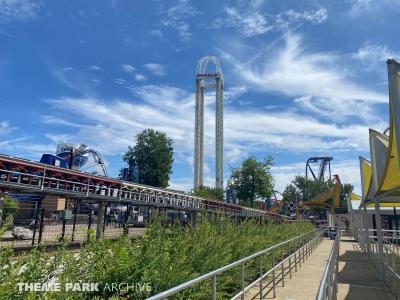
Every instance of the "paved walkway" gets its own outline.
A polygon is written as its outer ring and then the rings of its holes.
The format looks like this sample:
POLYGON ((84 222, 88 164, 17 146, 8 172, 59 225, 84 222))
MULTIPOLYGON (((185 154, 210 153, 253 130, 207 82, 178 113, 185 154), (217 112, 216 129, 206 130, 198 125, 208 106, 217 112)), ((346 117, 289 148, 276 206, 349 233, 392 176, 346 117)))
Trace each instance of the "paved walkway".
MULTIPOLYGON (((294 300, 311 300, 315 299, 326 264, 333 243, 334 242, 325 238, 318 247, 300 268, 299 266, 297 272, 292 271, 293 278, 290 280, 288 274, 285 278, 285 287, 282 287, 282 284, 278 283, 277 285, 276 292, 277 297, 273 298, 272 290, 263 299, 294 300)), ((259 286, 257 283, 257 286, 251 289, 246 295, 245 299, 259 299, 259 286)), ((270 288, 265 288, 265 292, 270 288)))
POLYGON ((337 299, 340 300, 371 300, 389 300, 396 299, 385 284, 377 279, 377 273, 374 267, 368 259, 367 255, 360 251, 359 245, 353 240, 347 237, 343 237, 340 244, 339 272, 338 277, 338 290, 337 299))
MULTIPOLYGON (((340 244, 339 271, 338 276, 338 289, 337 300, 395 300, 396 298, 385 284, 377 279, 377 274, 374 267, 368 259, 367 255, 360 251, 358 243, 348 237, 342 237, 340 244)), ((273 298, 273 294, 271 288, 271 284, 266 284, 272 279, 268 278, 264 281, 264 299, 293 300, 311 300, 315 299, 333 242, 325 238, 311 256, 299 267, 297 272, 292 271, 292 279, 289 279, 289 275, 285 275, 285 287, 282 287, 281 282, 277 283, 276 292, 276 298, 273 298)), ((259 283, 246 293, 245 299, 260 299, 259 292, 259 283)))

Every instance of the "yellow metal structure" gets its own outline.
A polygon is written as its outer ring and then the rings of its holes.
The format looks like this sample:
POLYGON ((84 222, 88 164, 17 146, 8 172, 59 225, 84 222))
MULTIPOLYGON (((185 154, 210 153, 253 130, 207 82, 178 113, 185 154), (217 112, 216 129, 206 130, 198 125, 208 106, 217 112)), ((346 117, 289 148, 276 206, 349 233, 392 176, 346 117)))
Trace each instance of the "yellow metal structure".
POLYGON ((354 193, 350 193, 349 196, 350 201, 359 201, 363 198, 362 197, 354 193))
POLYGON ((334 175, 334 182, 335 182, 334 186, 325 192, 307 201, 303 201, 303 206, 310 207, 319 207, 323 208, 330 209, 338 208, 340 205, 341 183, 338 175, 334 175), (332 199, 332 203, 327 202, 330 199, 332 199))
POLYGON ((382 134, 374 130, 370 129, 370 146, 371 162, 365 159, 360 157, 360 169, 362 184, 362 204, 370 204, 377 200, 382 206, 389 207, 394 207, 399 206, 400 200, 400 160, 399 154, 400 144, 398 143, 400 136, 400 64, 394 60, 387 60, 388 70, 389 98, 389 135, 382 134))

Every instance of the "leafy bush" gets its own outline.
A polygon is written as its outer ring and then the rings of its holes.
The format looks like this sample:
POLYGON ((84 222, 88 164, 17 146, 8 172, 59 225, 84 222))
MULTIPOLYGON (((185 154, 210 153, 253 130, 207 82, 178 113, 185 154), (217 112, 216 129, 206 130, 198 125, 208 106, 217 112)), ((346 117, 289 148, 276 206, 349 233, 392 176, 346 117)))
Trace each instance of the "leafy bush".
MULTIPOLYGON (((78 254, 66 250, 65 246, 61 246, 57 252, 45 253, 44 245, 16 258, 11 248, 0 249, 0 299, 140 299, 150 296, 206 273, 297 235, 312 230, 312 225, 304 222, 293 224, 271 224, 262 225, 252 220, 246 220, 239 224, 233 219, 223 216, 216 216, 210 220, 204 217, 196 227, 183 227, 178 224, 165 227, 165 216, 159 216, 149 225, 143 238, 134 241, 122 236, 118 241, 104 241, 98 242, 93 239, 90 243, 83 245, 78 254), (39 293, 18 291, 17 283, 22 282, 26 283, 37 282, 48 283, 55 281, 59 282, 62 288, 68 282, 77 282, 100 283, 100 292, 53 292, 39 293), (104 285, 111 282, 122 283, 150 283, 153 291, 149 292, 143 290, 115 291, 103 290, 104 285)), ((218 276, 218 295, 222 298, 233 296, 239 289, 239 269, 235 269, 218 276)), ((172 298, 176 299, 208 299, 210 295, 210 282, 205 281, 193 288, 181 292, 172 298)), ((258 270, 255 263, 246 264, 246 282, 256 278, 258 270)), ((264 266, 270 266, 270 258, 267 254, 264 258, 264 266)))

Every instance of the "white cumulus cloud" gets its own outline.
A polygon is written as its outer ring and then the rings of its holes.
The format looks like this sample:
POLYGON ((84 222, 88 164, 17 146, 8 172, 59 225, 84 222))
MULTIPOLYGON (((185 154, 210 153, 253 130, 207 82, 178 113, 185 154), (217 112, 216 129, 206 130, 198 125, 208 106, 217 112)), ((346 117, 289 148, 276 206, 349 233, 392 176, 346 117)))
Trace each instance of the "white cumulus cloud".
POLYGON ((42 6, 42 1, 24 0, 0 0, 0 21, 12 21, 10 20, 26 21, 37 17, 39 11, 42 6))
POLYGON ((167 66, 165 65, 160 64, 156 63, 148 63, 143 66, 147 69, 147 70, 155 75, 162 76, 166 75, 167 73, 167 66))
POLYGON ((363 120, 371 121, 371 110, 374 104, 387 103, 387 96, 383 93, 374 90, 367 86, 363 86, 354 81, 346 66, 341 65, 340 56, 333 53, 310 51, 304 45, 301 35, 288 32, 284 36, 282 45, 277 45, 271 48, 267 46, 260 49, 253 49, 236 41, 230 43, 225 49, 221 49, 221 55, 224 60, 229 63, 232 69, 239 78, 253 88, 263 91, 277 91, 289 97, 297 98, 296 104, 310 112, 337 119, 341 117, 357 116, 363 120))
POLYGON ((131 73, 135 71, 137 69, 132 66, 133 65, 127 64, 122 64, 121 67, 124 72, 131 73))

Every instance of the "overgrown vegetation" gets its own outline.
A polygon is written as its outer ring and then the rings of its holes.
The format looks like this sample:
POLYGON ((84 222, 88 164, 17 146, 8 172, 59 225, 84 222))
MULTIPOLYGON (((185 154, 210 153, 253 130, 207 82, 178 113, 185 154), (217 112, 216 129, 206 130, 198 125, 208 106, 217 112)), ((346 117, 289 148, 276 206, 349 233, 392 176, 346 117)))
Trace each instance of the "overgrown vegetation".
POLYGON ((225 192, 221 189, 206 186, 202 186, 194 191, 193 194, 197 196, 216 200, 223 201, 224 193, 225 192))
MULTIPOLYGON (((0 211, 1 209, 0 216, 0 237, 2 237, 9 226, 13 221, 15 217, 16 212, 18 208, 18 204, 17 201, 10 197, 6 196, 5 195, 2 206, 0 202, 0 211)), ((1 202, 3 200, 1 199, 0 199, 1 202)))
MULTIPOLYGON (((45 253, 43 248, 35 249, 14 259, 15 254, 10 248, 0 249, 0 299, 110 299, 142 299, 228 264, 279 242, 313 229, 312 225, 308 223, 261 225, 250 219, 237 224, 235 220, 220 215, 210 220, 203 217, 196 227, 183 227, 178 224, 165 226, 160 217, 156 218, 148 227, 142 239, 133 241, 123 237, 117 241, 98 242, 94 240, 83 246, 78 255, 68 251, 61 246, 56 253, 45 253), (100 283, 98 292, 79 293, 75 292, 54 292, 40 293, 18 292, 17 283, 21 282, 26 283, 37 282, 46 283, 57 281, 62 287, 69 282, 100 283), (149 283, 153 289, 150 293, 142 290, 118 291, 103 290, 106 283, 149 283)), ((239 270, 236 269, 218 276, 218 295, 224 300, 239 290, 239 270)), ((206 281, 192 289, 185 290, 173 298, 181 299, 208 299, 210 295, 210 282, 206 281)), ((249 281, 255 277, 258 270, 257 262, 246 264, 246 280, 249 281)), ((264 265, 267 269, 270 265, 270 258, 267 254, 264 258, 264 265)))

